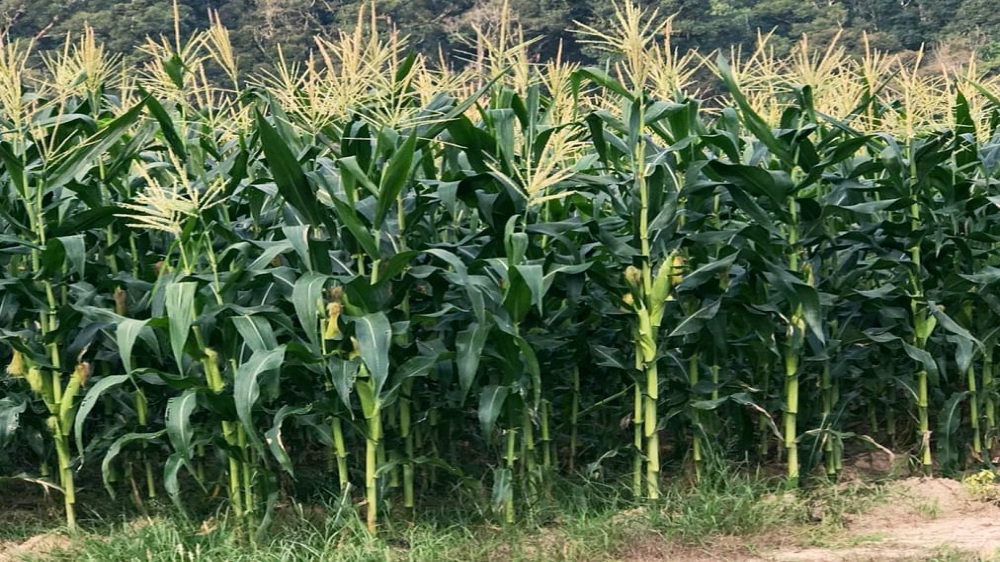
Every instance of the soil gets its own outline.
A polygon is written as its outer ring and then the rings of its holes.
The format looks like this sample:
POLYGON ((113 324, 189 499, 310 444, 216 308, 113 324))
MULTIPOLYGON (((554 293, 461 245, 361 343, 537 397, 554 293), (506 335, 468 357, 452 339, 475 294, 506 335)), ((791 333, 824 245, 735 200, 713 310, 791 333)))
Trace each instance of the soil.
POLYGON ((63 535, 46 533, 32 537, 22 543, 0 543, 0 562, 18 562, 30 558, 39 557, 57 550, 65 550, 70 548, 72 544, 69 538, 63 535))
POLYGON ((681 548, 653 539, 631 544, 621 557, 622 562, 654 562, 673 561, 682 562, 855 562, 956 560, 973 561, 1000 560, 1000 506, 972 498, 960 482, 944 479, 909 478, 889 484, 887 500, 850 519, 843 530, 838 532, 835 539, 820 542, 822 546, 808 545, 806 540, 789 539, 787 535, 740 538, 724 537, 703 548, 681 548))
POLYGON ((911 560, 929 557, 938 552, 958 553, 970 559, 1000 559, 1000 506, 972 498, 961 483, 953 480, 910 478, 892 484, 890 501, 853 520, 848 526, 843 548, 822 548, 782 549, 768 553, 759 559, 777 562, 789 562, 911 560))

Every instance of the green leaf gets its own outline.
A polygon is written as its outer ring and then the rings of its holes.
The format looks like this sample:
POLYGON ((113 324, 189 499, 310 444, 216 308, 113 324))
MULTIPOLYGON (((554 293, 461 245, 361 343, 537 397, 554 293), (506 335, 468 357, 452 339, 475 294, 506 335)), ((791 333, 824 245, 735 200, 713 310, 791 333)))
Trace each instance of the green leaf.
POLYGON ((312 227, 305 225, 293 225, 291 226, 283 226, 281 230, 308 271, 313 271, 314 267, 313 260, 309 250, 309 233, 312 227))
POLYGON ((148 320, 138 320, 126 318, 122 318, 119 322, 116 328, 116 341, 119 355, 126 373, 130 375, 133 371, 132 356, 132 352, 137 339, 144 330, 150 330, 147 328, 148 320))
POLYGON ((164 487, 176 508, 186 518, 188 517, 184 503, 181 497, 181 490, 179 482, 179 476, 180 468, 188 464, 189 460, 176 453, 169 456, 164 464, 164 487))
POLYGON ((903 341, 902 343, 904 350, 909 357, 918 362, 922 370, 927 372, 931 377, 938 377, 938 368, 936 363, 930 353, 925 350, 916 347, 903 341))
POLYGON ((187 161, 188 155, 183 141, 177 132, 173 121, 163 106, 139 85, 138 90, 145 99, 146 106, 160 125, 159 130, 162 134, 170 147, 172 152, 183 162, 187 161))
POLYGON ((235 378, 233 394, 237 416, 252 444, 262 452, 262 445, 253 425, 252 412, 260 395, 259 379, 263 374, 280 368, 284 362, 286 346, 282 345, 274 349, 257 351, 253 353, 249 359, 238 367, 235 378))
POLYGON ((467 328, 459 332, 456 338, 456 363, 461 391, 461 399, 463 403, 473 383, 478 370, 484 346, 491 329, 490 325, 473 322, 467 328))
POLYGON ((536 306, 540 315, 544 312, 542 309, 545 285, 544 282, 544 271, 542 265, 516 265, 514 267, 529 289, 531 294, 531 301, 532 305, 536 306))
POLYGON ((610 367, 627 371, 635 368, 625 364, 625 359, 621 350, 611 347, 596 344, 592 344, 590 347, 594 359, 597 365, 606 367, 610 367))
POLYGON ((355 332, 358 342, 360 355, 374 382, 373 392, 375 400, 379 400, 389 373, 389 356, 392 334, 391 325, 384 313, 378 312, 355 319, 355 332))
POLYGON ((191 443, 194 432, 190 417, 197 404, 197 390, 192 388, 185 391, 182 395, 174 397, 168 400, 165 415, 165 424, 168 438, 174 451, 186 462, 193 458, 193 452, 191 448, 191 443))
POLYGON ((21 414, 25 412, 27 407, 27 402, 23 401, 16 401, 10 397, 6 397, 0 400, 0 449, 5 449, 12 439, 20 424, 19 420, 21 414))
POLYGON ((123 448, 130 443, 138 441, 151 442, 158 440, 166 433, 166 429, 148 433, 129 433, 122 436, 111 444, 104 456, 101 469, 103 482, 106 489, 110 497, 115 498, 115 493, 113 482, 111 482, 112 469, 111 464, 120 453, 123 448))
POLYGON ((377 259, 380 255, 379 247, 369 230, 363 225, 353 206, 340 200, 336 197, 332 197, 332 201, 338 218, 353 236, 357 242, 371 259, 377 259))
POLYGON ((806 324, 810 328, 814 335, 821 344, 826 342, 825 328, 819 295, 818 291, 810 285, 803 283, 794 285, 794 289, 797 297, 798 304, 802 306, 803 314, 806 324))
POLYGON ((317 203, 317 197, 300 164, 279 132, 257 110, 256 121, 261 143, 268 165, 279 192, 286 202, 305 219, 307 223, 313 226, 319 226, 322 222, 319 212, 320 207, 317 203))
MULTIPOLYGON (((371 180, 359 165, 355 156, 349 156, 339 159, 337 162, 338 167, 341 171, 342 176, 346 175, 363 186, 369 191, 371 195, 377 196, 379 193, 379 189, 371 180)), ((353 190, 345 190, 348 195, 348 200, 350 204, 354 204, 357 200, 353 190)))
POLYGON ((264 351, 273 349, 278 346, 277 338, 269 321, 264 317, 260 315, 255 315, 247 316, 233 316, 232 321, 243 341, 252 352, 264 351))
POLYGON ((514 492, 513 487, 513 475, 511 469, 505 467, 501 468, 494 468, 494 478, 492 490, 493 510, 500 510, 502 505, 511 497, 514 492))
POLYGON ((962 418, 961 404, 971 395, 968 391, 960 391, 952 394, 945 403, 938 419, 938 429, 935 435, 937 439, 937 459, 942 465, 946 471, 954 470, 959 454, 959 449, 963 445, 953 442, 953 438, 961 426, 962 418))
POLYGON ((349 361, 341 359, 335 356, 332 356, 327 359, 327 367, 333 386, 342 402, 350 412, 352 408, 350 400, 351 389, 354 385, 360 365, 359 360, 353 360, 349 361))
POLYGON ((401 383, 410 378, 426 376, 430 371, 440 360, 440 356, 418 355, 407 360, 397 368, 395 376, 397 383, 401 383))
POLYGON ((509 392, 508 386, 488 385, 483 388, 480 397, 478 412, 478 416, 484 437, 489 441, 491 438, 495 423, 502 411, 503 406, 509 392))
POLYGON ((81 177, 95 166, 101 159, 101 155, 117 143, 124 139, 146 106, 146 100, 144 99, 105 126, 94 135, 73 150, 60 153, 66 156, 54 160, 52 167, 47 174, 46 187, 51 190, 62 186, 76 178, 81 177))
POLYGON ((309 340, 314 346, 318 346, 322 331, 319 324, 323 312, 320 308, 323 297, 323 288, 328 280, 328 276, 314 272, 307 272, 298 279, 293 287, 292 299, 298 320, 309 340))
POLYGON ((741 90, 733 75, 728 62, 724 56, 720 54, 717 59, 717 66, 730 95, 739 108, 747 129, 758 139, 766 145, 770 152, 780 159, 786 169, 791 169, 795 164, 795 159, 786 146, 775 137, 769 125, 755 111, 741 90))
POLYGON ((931 312, 938 321, 939 325, 947 331, 974 344, 978 349, 983 350, 983 344, 966 329, 956 322, 942 310, 938 308, 934 302, 931 301, 927 304, 931 312))
POLYGON ((527 340, 519 336, 514 339, 520 352, 520 358, 524 369, 530 378, 534 401, 533 405, 536 409, 540 406, 542 385, 540 364, 533 348, 527 340))
POLYGON ((577 71, 579 75, 592 81, 602 87, 608 89, 630 101, 634 99, 633 94, 623 85, 609 74, 598 67, 584 67, 577 71))
POLYGON ((169 334, 171 347, 179 372, 183 372, 183 361, 184 349, 189 335, 190 329, 194 322, 196 316, 195 307, 195 297, 198 286, 196 282, 182 282, 167 284, 165 295, 165 306, 169 324, 169 334))
POLYGON ((722 258, 714 260, 684 276, 681 282, 677 287, 677 291, 687 291, 694 290, 709 281, 717 282, 717 276, 720 272, 729 270, 737 258, 739 254, 734 252, 722 258))
POLYGON ((706 323, 716 316, 720 308, 721 304, 721 300, 714 300, 687 317, 670 333, 668 337, 677 337, 696 333, 700 332, 706 323))
POLYGON ((390 157, 383 171, 379 185, 374 222, 375 229, 381 228, 390 209, 396 202, 397 198, 407 184, 412 166, 417 137, 415 131, 407 139, 390 157))
MULTIPOLYGON (((74 432, 77 449, 80 455, 81 467, 84 461, 83 454, 84 450, 83 441, 83 425, 87 417, 95 405, 102 394, 108 390, 130 379, 129 375, 124 374, 122 375, 113 375, 104 377, 95 384, 87 391, 76 412, 74 423, 74 432)), ((2 435, 0 435, 0 444, 3 444, 2 435)), ((0 408, 0 415, 4 414, 2 408, 0 408)))
POLYGON ((80 234, 79 235, 63 236, 56 239, 64 246, 68 268, 77 274, 82 279, 84 278, 86 261, 86 251, 84 235, 80 234))
POLYGON ((294 470, 289 456, 281 437, 281 428, 286 418, 290 416, 298 416, 306 414, 311 410, 311 406, 305 406, 295 407, 288 405, 283 405, 275 415, 271 429, 265 432, 265 439, 269 449, 282 468, 290 475, 294 478, 294 470))

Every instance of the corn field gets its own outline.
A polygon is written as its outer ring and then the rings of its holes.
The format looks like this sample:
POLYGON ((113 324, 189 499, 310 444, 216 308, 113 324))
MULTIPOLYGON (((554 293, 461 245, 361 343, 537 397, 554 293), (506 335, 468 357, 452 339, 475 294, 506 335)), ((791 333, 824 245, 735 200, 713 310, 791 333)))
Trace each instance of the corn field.
POLYGON ((622 480, 637 498, 657 499, 669 478, 701 478, 714 458, 781 466, 791 483, 813 476, 837 479, 847 446, 885 447, 909 457, 915 470, 944 473, 991 461, 1000 447, 994 362, 1000 329, 1000 87, 974 69, 939 69, 873 51, 858 60, 834 46, 815 52, 806 39, 788 60, 770 56, 765 36, 754 53, 683 54, 671 49, 669 21, 625 3, 611 32, 580 26, 580 38, 607 53, 606 66, 582 68, 561 60, 535 62, 515 21, 481 31, 461 70, 408 53, 404 36, 376 32, 373 10, 337 40, 318 39, 310 61, 280 63, 272 73, 244 79, 221 24, 191 38, 147 42, 145 67, 125 69, 85 32, 60 52, 41 56, 24 43, 0 47, 0 357, 8 368, 0 383, 0 466, 59 491, 69 527, 76 526, 76 479, 97 474, 109 494, 141 501, 166 496, 183 511, 189 497, 218 497, 237 518, 265 525, 276 502, 293 495, 304 470, 360 505, 372 533, 389 503, 396 514, 420 508, 421 498, 473 481, 490 492, 498 520, 512 522, 560 476, 622 480))

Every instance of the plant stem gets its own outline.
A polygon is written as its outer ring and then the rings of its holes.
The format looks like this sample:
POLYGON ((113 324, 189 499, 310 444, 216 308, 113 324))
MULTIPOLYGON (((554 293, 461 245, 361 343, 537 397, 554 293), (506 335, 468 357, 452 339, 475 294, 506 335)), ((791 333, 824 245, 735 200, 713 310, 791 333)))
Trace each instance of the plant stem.
POLYGON ((570 435, 570 448, 568 466, 571 473, 575 471, 575 466, 579 440, 579 421, 580 399, 580 377, 579 366, 574 366, 572 373, 572 389, 570 419, 571 428, 570 435))
MULTIPOLYGON (((692 457, 694 466, 696 482, 701 480, 702 466, 702 452, 700 435, 702 430, 697 409, 691 408, 692 432, 693 432, 692 441, 692 457)), ((697 385, 699 381, 699 357, 697 353, 693 353, 689 359, 689 382, 692 393, 692 397, 697 398, 694 394, 697 385)))
POLYGON ((368 531, 373 534, 377 533, 378 510, 377 483, 376 473, 378 466, 378 450, 381 439, 381 412, 377 412, 367 420, 368 432, 366 440, 366 518, 368 531))

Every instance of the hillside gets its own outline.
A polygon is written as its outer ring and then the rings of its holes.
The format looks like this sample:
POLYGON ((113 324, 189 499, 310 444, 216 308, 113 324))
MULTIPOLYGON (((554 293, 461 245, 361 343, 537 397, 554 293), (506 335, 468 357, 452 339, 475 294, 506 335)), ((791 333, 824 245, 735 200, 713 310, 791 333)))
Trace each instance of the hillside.
MULTIPOLYGON (((775 34, 769 44, 781 56, 805 33, 820 47, 838 35, 849 51, 860 52, 865 34, 873 47, 890 52, 918 50, 923 44, 945 59, 964 62, 976 50, 985 70, 1000 66, 1000 16, 988 0, 908 0, 897 2, 874 0, 709 0, 706 14, 704 0, 661 0, 644 2, 664 15, 675 14, 674 43, 682 52, 696 47, 703 53, 736 45, 747 48, 755 44, 759 32, 775 34)), ((304 60, 316 36, 331 36, 353 25, 361 2, 357 0, 181 0, 179 28, 183 35, 208 26, 213 12, 230 31, 243 69, 266 67, 275 60, 279 43, 287 60, 304 60)), ((133 57, 144 36, 174 35, 174 18, 171 3, 164 0, 134 0, 127 2, 108 0, 1 0, 0 25, 12 39, 34 39, 41 49, 60 47, 66 34, 80 31, 86 24, 94 28, 98 39, 111 51, 133 57)), ((377 0, 381 26, 395 26, 410 37, 410 44, 427 53, 443 52, 453 63, 459 61, 463 46, 474 37, 474 26, 487 27, 498 19, 505 0, 377 0)), ((561 41, 567 58, 593 63, 594 53, 575 41, 572 31, 578 21, 601 28, 614 13, 604 0, 507 0, 528 38, 535 38, 534 52, 542 59, 553 56, 561 41)))

